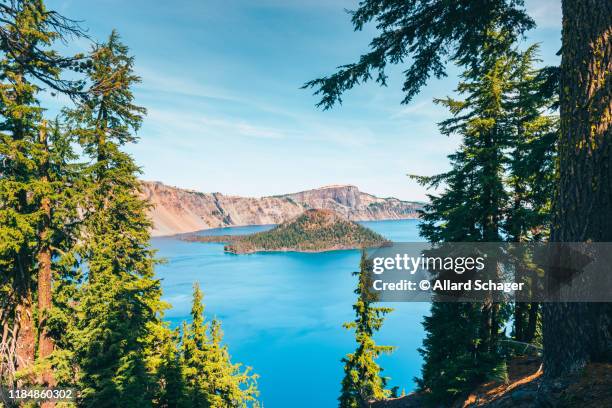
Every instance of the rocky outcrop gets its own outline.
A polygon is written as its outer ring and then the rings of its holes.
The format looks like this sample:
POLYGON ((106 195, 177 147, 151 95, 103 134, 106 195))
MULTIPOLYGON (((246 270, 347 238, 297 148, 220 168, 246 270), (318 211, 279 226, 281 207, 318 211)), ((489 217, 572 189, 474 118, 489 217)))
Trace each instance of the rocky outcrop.
POLYGON ((380 198, 361 192, 354 186, 347 185, 326 187, 285 195, 254 198, 224 195, 220 193, 204 193, 172 187, 159 182, 142 182, 142 194, 152 205, 150 215, 154 226, 152 232, 153 236, 163 236, 221 227, 251 225, 279 224, 296 217, 308 209, 327 209, 332 210, 354 221, 416 218, 420 203, 403 201, 395 198, 380 198))

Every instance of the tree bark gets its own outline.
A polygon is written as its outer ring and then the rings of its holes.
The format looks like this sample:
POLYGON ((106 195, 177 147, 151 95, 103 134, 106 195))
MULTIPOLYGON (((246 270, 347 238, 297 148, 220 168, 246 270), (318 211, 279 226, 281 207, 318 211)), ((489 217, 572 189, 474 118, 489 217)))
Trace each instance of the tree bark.
MULTIPOLYGON (((49 194, 46 190, 40 204, 41 218, 41 223, 39 233, 39 248, 37 256, 38 264, 38 314, 39 318, 38 325, 39 329, 38 350, 38 357, 41 359, 47 358, 54 351, 54 342, 50 335, 45 321, 52 306, 52 265, 50 239, 51 231, 51 206, 49 194)), ((44 156, 41 165, 41 174, 40 178, 41 184, 47 184, 49 181, 49 168, 48 153, 49 155, 47 136, 46 122, 43 121, 40 131, 40 142, 44 147, 44 156)), ((44 386, 54 386, 53 373, 51 369, 44 369, 41 375, 41 381, 44 386)))
POLYGON ((32 299, 31 292, 28 291, 24 296, 17 308, 16 318, 18 322, 16 338, 16 343, 15 352, 17 363, 17 369, 20 370, 31 367, 35 358, 35 344, 36 342, 34 328, 34 321, 32 313, 32 299))
MULTIPOLYGON (((612 242, 612 165, 611 161, 612 117, 612 0, 562 0, 563 19, 561 75, 560 80, 560 105, 561 133, 559 143, 559 184, 555 204, 555 216, 551 237, 552 242, 612 242)), ((543 306, 544 356, 544 368, 547 376, 554 377, 579 370, 588 362, 600 360, 611 361, 611 304, 567 303, 548 303, 543 306)))

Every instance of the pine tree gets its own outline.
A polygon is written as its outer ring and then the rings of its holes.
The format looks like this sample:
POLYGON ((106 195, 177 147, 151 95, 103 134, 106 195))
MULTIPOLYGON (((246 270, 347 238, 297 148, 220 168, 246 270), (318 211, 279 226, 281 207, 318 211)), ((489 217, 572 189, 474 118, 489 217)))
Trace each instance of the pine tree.
POLYGON ((209 377, 206 372, 207 368, 207 349, 209 344, 208 333, 208 324, 204 324, 204 307, 202 302, 203 296, 198 284, 194 285, 191 315, 192 321, 188 328, 185 322, 183 326, 182 357, 183 374, 188 393, 188 402, 191 407, 210 407, 210 388, 209 377))
POLYGON ((65 383, 72 374, 61 369, 63 357, 69 351, 67 340, 67 327, 72 325, 74 296, 79 277, 76 267, 77 263, 73 250, 78 238, 79 219, 78 215, 79 187, 82 166, 76 161, 77 157, 73 150, 72 140, 61 128, 60 122, 56 119, 51 126, 46 120, 42 120, 39 129, 39 141, 42 153, 38 156, 38 165, 39 177, 31 196, 39 209, 37 260, 37 306, 36 315, 38 339, 36 361, 32 368, 42 386, 55 386, 59 380, 65 383), (64 371, 58 373, 57 379, 54 371, 64 371))
MULTIPOLYGON (((96 45, 87 61, 80 56, 63 57, 51 49, 55 40, 82 35, 81 29, 76 23, 45 7, 41 0, 16 0, 0 4, 0 52, 0 278, 0 319, 2 335, 0 345, 0 385, 37 383, 46 386, 76 386, 82 391, 79 405, 100 407, 145 406, 175 407, 186 406, 182 348, 178 331, 172 331, 161 320, 165 305, 160 299, 160 286, 153 273, 154 254, 150 247, 148 204, 139 195, 138 167, 122 149, 124 145, 135 141, 145 110, 134 104, 131 87, 140 80, 133 72, 133 59, 114 31, 105 44, 96 45), (46 119, 38 97, 43 88, 69 96, 78 106, 64 111, 63 117, 51 123, 46 119), (85 80, 66 80, 61 75, 65 69, 87 74, 85 80), (81 163, 73 148, 75 143, 79 144, 88 163, 81 163), (87 92, 83 90, 86 83, 91 85, 87 92)), ((223 345, 220 323, 214 320, 201 348, 206 354, 206 406, 257 406, 255 376, 231 362, 227 347, 223 345)))
POLYGON ((76 360, 79 366, 79 386, 82 390, 82 405, 95 407, 150 406, 153 398, 154 378, 147 368, 146 360, 149 336, 160 324, 160 318, 163 307, 159 283, 154 277, 153 267, 155 262, 149 239, 150 222, 146 213, 148 204, 139 195, 138 168, 129 155, 121 150, 122 146, 135 140, 145 109, 134 104, 131 87, 140 80, 133 72, 133 58, 128 55, 128 49, 120 41, 117 33, 113 32, 106 43, 93 47, 88 75, 91 86, 88 97, 73 110, 66 110, 65 114, 71 133, 79 142, 92 161, 87 170, 89 180, 82 204, 84 222, 79 254, 86 266, 87 279, 79 305, 78 342, 76 346, 76 360))
POLYGON ((376 363, 376 359, 383 353, 391 353, 395 347, 379 345, 374 341, 373 336, 376 331, 380 330, 384 321, 384 316, 394 310, 387 307, 376 307, 372 305, 375 300, 367 289, 372 266, 364 250, 361 257, 360 271, 353 274, 359 276, 356 290, 357 300, 353 307, 356 317, 354 321, 344 324, 345 329, 354 330, 357 347, 354 353, 347 354, 342 360, 344 364, 344 375, 339 403, 340 408, 358 408, 369 407, 372 401, 387 398, 392 394, 390 390, 386 389, 388 378, 381 376, 382 368, 376 363))
MULTIPOLYGON (((481 65, 465 72, 458 88, 458 92, 467 96, 463 101, 447 98, 436 101, 449 109, 453 117, 440 123, 440 130, 443 135, 459 134, 463 140, 458 152, 449 156, 452 168, 449 172, 433 177, 416 177, 423 184, 434 188, 444 183, 445 189, 439 196, 429 195, 430 203, 425 206, 422 215, 421 234, 431 242, 500 242, 504 211, 508 198, 504 184, 504 172, 507 159, 505 153, 510 146, 512 136, 506 104, 507 95, 512 89, 512 67, 515 61, 514 54, 507 49, 502 53, 505 36, 491 31, 488 43, 484 47, 481 65)), ((417 381, 421 389, 429 391, 433 401, 448 403, 488 377, 503 376, 503 360, 498 352, 498 342, 507 311, 506 307, 488 298, 482 303, 433 303, 430 316, 425 318, 424 325, 427 335, 420 352, 424 359, 422 377, 417 381)), ((452 279, 452 276, 436 276, 436 279, 452 279)))
MULTIPOLYGON (((548 239, 552 215, 551 206, 555 183, 555 147, 558 136, 558 121, 556 117, 547 113, 558 102, 554 95, 542 94, 545 78, 541 71, 534 67, 539 46, 533 45, 519 55, 513 71, 513 91, 509 97, 508 106, 511 115, 512 141, 512 149, 509 155, 508 172, 508 187, 510 198, 503 227, 508 241, 519 242, 535 242, 548 239)), ((517 302, 514 306, 513 335, 516 340, 523 342, 532 342, 535 337, 540 314, 540 306, 538 302, 525 303, 517 302)), ((529 278, 528 270, 519 262, 516 266, 517 281, 521 281, 528 285, 535 280, 529 278)))
POLYGON ((208 407, 215 408, 256 406, 258 393, 256 385, 257 375, 250 375, 250 368, 242 369, 240 364, 235 364, 231 362, 227 346, 222 345, 222 334, 220 321, 214 319, 209 323, 205 322, 204 307, 202 302, 203 296, 197 282, 194 286, 193 302, 191 313, 192 321, 190 325, 183 323, 182 350, 182 357, 183 377, 185 382, 187 398, 186 402, 188 407, 208 407))
MULTIPOLYGON (((52 179, 60 169, 52 168, 48 132, 39 101, 41 85, 70 96, 79 96, 82 85, 79 81, 64 80, 61 75, 64 68, 78 69, 79 56, 63 57, 51 49, 54 42, 67 36, 81 36, 80 28, 73 22, 54 12, 48 11, 41 0, 20 0, 0 5, 1 26, 0 93, 0 222, 0 291, 2 295, 0 303, 0 320, 3 334, 0 346, 0 377, 9 383, 14 382, 16 369, 20 370, 23 379, 30 382, 34 381, 31 375, 36 354, 45 359, 51 354, 53 347, 47 320, 52 303, 52 274, 53 252, 52 241, 63 235, 58 229, 58 214, 62 214, 62 209, 54 207, 66 203, 61 199, 63 187, 58 188, 58 181, 52 179), (38 297, 37 284, 42 296, 38 297)), ((38 382, 51 383, 52 379, 47 369, 38 382)), ((55 242, 57 248, 63 246, 55 242)))
MULTIPOLYGON (((39 327, 44 328, 52 343, 52 353, 46 356, 39 351, 37 365, 42 365, 43 370, 53 369, 53 383, 57 386, 74 386, 77 368, 74 364, 73 334, 77 319, 75 306, 79 300, 79 286, 81 278, 77 255, 74 250, 79 238, 80 224, 78 204, 81 200, 83 165, 78 162, 78 157, 73 148, 73 140, 57 118, 48 128, 49 188, 53 192, 51 204, 51 234, 48 238, 52 256, 52 302, 46 310, 39 308, 39 327)), ((39 337, 44 332, 39 328, 39 337)))

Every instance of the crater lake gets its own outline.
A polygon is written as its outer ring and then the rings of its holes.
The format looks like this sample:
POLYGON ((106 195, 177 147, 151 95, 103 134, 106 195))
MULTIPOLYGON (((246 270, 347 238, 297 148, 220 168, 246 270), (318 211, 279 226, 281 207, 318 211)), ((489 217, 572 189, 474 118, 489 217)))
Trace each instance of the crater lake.
MULTIPOLYGON (((354 319, 353 305, 357 278, 351 274, 358 270, 360 253, 357 249, 314 253, 281 252, 240 255, 225 253, 221 243, 186 242, 172 236, 151 239, 158 256, 167 262, 156 266, 156 274, 161 280, 165 300, 173 306, 165 312, 165 318, 174 327, 184 320, 190 321, 190 314, 193 282, 199 282, 204 294, 205 312, 208 322, 213 316, 220 319, 232 360, 251 367, 259 376, 260 400, 266 408, 319 408, 336 407, 343 375, 342 358, 356 348, 353 332, 342 328, 343 323, 354 319)), ((389 388, 396 386, 407 393, 414 389, 414 377, 419 376, 422 360, 417 350, 425 334, 421 322, 429 311, 429 303, 388 303, 395 309, 387 318, 380 332, 374 336, 377 343, 397 347, 392 355, 384 355, 377 361, 384 369, 383 375, 389 377, 389 388)), ((363 222, 361 224, 396 242, 412 242, 423 241, 418 232, 418 219, 363 222)), ((247 226, 200 231, 202 235, 246 234, 266 230, 273 226, 247 226)))

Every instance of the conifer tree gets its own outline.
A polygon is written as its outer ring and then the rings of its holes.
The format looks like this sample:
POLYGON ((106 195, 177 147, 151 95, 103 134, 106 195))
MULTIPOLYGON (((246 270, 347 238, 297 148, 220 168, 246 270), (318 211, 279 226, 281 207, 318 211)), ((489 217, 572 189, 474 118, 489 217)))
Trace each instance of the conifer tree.
MULTIPOLYGON (((416 177, 423 184, 433 188, 444 183, 445 189, 439 196, 429 195, 430 201, 422 212, 421 234, 431 242, 500 242, 504 211, 508 198, 504 186, 505 152, 513 141, 506 104, 507 95, 512 89, 511 78, 515 55, 502 45, 506 44, 503 34, 491 32, 488 44, 484 45, 482 64, 465 72, 457 90, 467 98, 462 101, 447 98, 436 101, 449 109, 453 117, 440 123, 440 130, 443 135, 459 134, 463 140, 458 152, 449 156, 452 168, 449 172, 433 177, 416 177)), ((433 401, 447 403, 462 394, 487 377, 503 375, 503 361, 498 353, 497 343, 505 314, 505 307, 486 298, 483 303, 433 303, 430 316, 425 318, 424 325, 427 335, 420 352, 424 359, 422 375, 418 382, 420 388, 429 391, 433 401)))
POLYGON ((205 321, 204 306, 202 302, 203 296, 197 282, 194 286, 193 301, 191 313, 192 321, 190 325, 183 324, 183 334, 181 343, 183 375, 187 392, 187 406, 194 407, 206 407, 217 408, 257 406, 256 398, 258 394, 256 383, 257 376, 249 374, 250 368, 242 369, 240 364, 235 364, 231 362, 227 346, 222 345, 222 334, 220 322, 214 318, 210 323, 205 321))
MULTIPOLYGON (((542 93, 545 77, 542 70, 536 69, 538 46, 533 45, 519 55, 512 74, 513 90, 507 99, 512 133, 512 148, 509 155, 507 183, 510 197, 503 227, 508 241, 519 242, 535 242, 548 239, 552 215, 551 207, 555 180, 554 162, 556 156, 555 147, 558 136, 558 121, 555 115, 547 114, 558 102, 555 96, 542 93)), ((537 302, 525 303, 518 302, 514 306, 513 335, 516 340, 523 342, 532 342, 536 334, 540 313, 540 306, 537 302)), ((526 286, 535 281, 525 276, 526 270, 519 261, 516 266, 517 281, 523 281, 526 286)))
POLYGON ((64 112, 73 136, 77 139, 92 162, 87 170, 88 183, 82 204, 84 222, 79 253, 86 266, 87 278, 79 305, 78 342, 76 346, 76 360, 79 366, 79 386, 82 390, 82 405, 95 407, 150 406, 153 399, 153 377, 146 367, 147 343, 151 333, 158 325, 162 307, 159 283, 154 277, 153 268, 155 262, 149 242, 150 222, 146 213, 148 204, 139 195, 138 168, 129 155, 121 150, 122 146, 136 140, 135 132, 139 129, 145 109, 133 104, 132 86, 140 80, 133 72, 133 58, 128 55, 128 49, 120 41, 117 33, 113 32, 106 43, 95 46, 91 55, 91 65, 88 75, 91 86, 88 97, 75 109, 64 112))
POLYGON ((188 402, 191 407, 210 407, 210 388, 209 377, 206 372, 207 366, 207 349, 209 345, 208 332, 208 325, 204 321, 204 307, 202 302, 203 296, 198 284, 196 283, 193 290, 193 299, 191 313, 192 323, 188 326, 183 323, 182 358, 183 374, 188 393, 188 402))
MULTIPOLYGON (((502 239, 511 241, 538 240, 544 235, 550 212, 550 199, 555 131, 555 119, 542 113, 554 100, 539 94, 538 72, 533 68, 536 46, 522 53, 510 50, 500 55, 494 46, 492 52, 484 55, 482 70, 467 71, 458 90, 467 94, 466 101, 442 100, 455 117, 441 123, 442 134, 457 132, 464 140, 458 152, 450 156, 452 169, 443 175, 417 179, 432 188, 444 182, 445 190, 438 196, 432 196, 423 213, 422 234, 432 242, 497 241, 502 239)), ((433 304, 431 316, 425 318, 426 338, 421 353, 425 359, 422 378, 418 381, 421 388, 429 390, 434 400, 448 402, 487 377, 503 375, 503 363, 496 343, 509 312, 509 305, 486 302, 482 306, 463 304, 433 304), (451 348, 443 347, 445 343, 461 337, 461 343, 451 348)), ((515 328, 519 327, 521 341, 534 339, 538 304, 525 305, 518 303, 515 307, 515 328)))
MULTIPOLYGON (((71 338, 77 319, 75 307, 79 300, 79 286, 81 278, 75 246, 79 238, 80 224, 78 204, 81 199, 83 167, 73 149, 73 140, 57 118, 48 128, 48 182, 47 188, 52 194, 47 196, 51 201, 50 233, 48 237, 48 245, 52 256, 51 293, 52 302, 45 308, 39 306, 38 315, 39 337, 46 333, 50 341, 52 353, 43 356, 41 344, 44 340, 39 340, 39 352, 37 358, 37 365, 42 365, 43 373, 50 368, 53 370, 52 383, 47 381, 47 385, 74 386, 74 381, 76 368, 73 363, 73 342, 71 338)), ((39 277, 39 303, 41 303, 41 281, 39 277)))
POLYGON ((425 358, 420 378, 415 379, 420 390, 427 391, 434 406, 439 403, 450 405, 455 398, 473 387, 476 382, 483 378, 484 364, 491 363, 478 351, 479 325, 481 317, 481 308, 471 303, 433 302, 431 308, 431 315, 425 317, 423 325, 426 332, 422 347, 418 352, 425 358))
MULTIPOLYGON (((1 23, 0 30, 0 77, 2 82, 0 86, 0 218, 0 293, 0 321, 3 333, 0 345, 0 377, 9 383, 13 381, 17 368, 23 373, 32 370, 37 351, 43 358, 50 356, 53 347, 46 321, 52 302, 52 239, 57 238, 54 212, 63 212, 53 206, 63 202, 58 196, 57 182, 52 181, 50 154, 46 124, 38 98, 43 86, 70 96, 79 96, 82 84, 78 81, 64 80, 61 75, 63 68, 78 68, 78 57, 62 57, 51 48, 56 40, 81 35, 79 26, 55 12, 47 10, 41 0, 22 0, 0 4, 1 23), (37 299, 36 284, 40 287, 43 296, 37 299), (38 326, 36 322, 36 303, 38 303, 38 326), (37 342, 41 350, 35 350, 37 342)), ((50 384, 51 380, 48 370, 39 380, 50 384)))
POLYGON ((39 209, 38 242, 36 257, 37 281, 36 295, 38 299, 36 313, 38 340, 37 347, 36 364, 31 368, 38 378, 38 382, 46 386, 55 386, 58 380, 65 382, 71 374, 61 372, 58 379, 54 373, 62 364, 60 356, 69 351, 66 341, 67 327, 74 323, 70 320, 74 318, 72 302, 76 300, 75 294, 78 278, 77 261, 73 250, 78 238, 79 221, 77 204, 80 196, 79 188, 81 167, 73 150, 72 140, 61 128, 60 122, 56 119, 51 126, 44 118, 39 125, 39 143, 41 147, 41 154, 37 157, 39 177, 31 196, 39 209))
POLYGON ((395 347, 379 345, 375 342, 373 336, 382 326, 386 314, 390 313, 394 309, 386 307, 378 307, 371 305, 376 300, 368 290, 371 267, 371 261, 367 259, 367 253, 363 250, 360 263, 360 271, 354 273, 358 278, 358 284, 355 292, 357 299, 353 307, 356 316, 355 320, 343 325, 346 329, 354 330, 357 347, 354 353, 347 354, 342 360, 344 364, 344 375, 339 403, 340 408, 360 408, 369 407, 372 401, 386 398, 392 395, 390 390, 386 389, 388 378, 381 376, 382 369, 375 360, 383 353, 391 353, 395 347))

